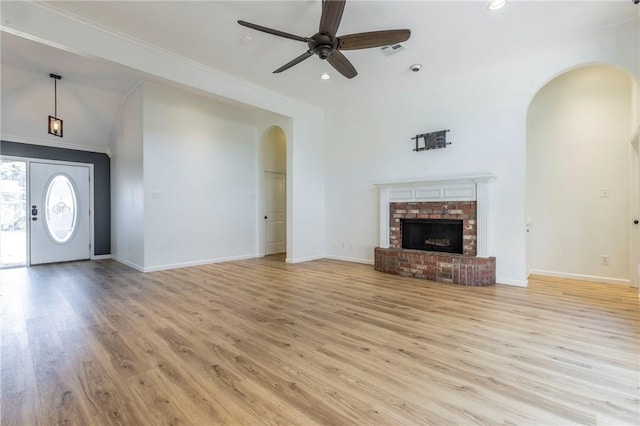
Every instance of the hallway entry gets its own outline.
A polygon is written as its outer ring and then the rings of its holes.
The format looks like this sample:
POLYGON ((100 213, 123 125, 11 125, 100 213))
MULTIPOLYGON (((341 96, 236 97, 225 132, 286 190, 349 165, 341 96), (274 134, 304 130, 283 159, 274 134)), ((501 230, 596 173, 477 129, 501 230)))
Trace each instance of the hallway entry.
POLYGON ((286 253, 287 227, 287 184, 287 144, 285 132, 278 125, 268 129, 263 138, 263 155, 262 159, 263 179, 264 221, 264 255, 269 255, 281 253, 286 253))

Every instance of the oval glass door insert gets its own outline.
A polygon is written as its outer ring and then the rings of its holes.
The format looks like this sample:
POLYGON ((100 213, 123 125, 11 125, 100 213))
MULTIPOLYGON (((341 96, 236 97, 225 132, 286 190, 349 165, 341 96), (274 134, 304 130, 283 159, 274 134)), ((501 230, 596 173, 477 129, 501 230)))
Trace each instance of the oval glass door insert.
POLYGON ((45 213, 46 225, 49 234, 57 243, 66 243, 71 239, 75 230, 77 222, 77 205, 75 189, 70 180, 65 175, 56 175, 50 182, 46 191, 45 204, 45 213))

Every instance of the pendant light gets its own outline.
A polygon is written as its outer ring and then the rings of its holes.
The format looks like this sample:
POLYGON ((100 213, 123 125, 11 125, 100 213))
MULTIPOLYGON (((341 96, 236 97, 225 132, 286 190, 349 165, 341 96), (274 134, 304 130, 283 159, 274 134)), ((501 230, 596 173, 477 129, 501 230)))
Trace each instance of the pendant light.
POLYGON ((63 120, 57 117, 57 80, 61 80, 61 76, 53 74, 50 74, 50 77, 54 79, 54 116, 48 116, 48 133, 59 137, 63 137, 63 120))

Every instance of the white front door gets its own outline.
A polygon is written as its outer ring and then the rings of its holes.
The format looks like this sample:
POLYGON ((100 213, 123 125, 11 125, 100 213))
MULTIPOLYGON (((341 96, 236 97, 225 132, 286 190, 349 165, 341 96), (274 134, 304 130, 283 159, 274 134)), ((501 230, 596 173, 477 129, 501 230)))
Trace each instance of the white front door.
POLYGON ((87 259, 91 256, 90 244, 91 240, 90 213, 89 167, 32 162, 29 167, 30 185, 30 199, 28 207, 30 230, 30 264, 37 264, 87 259))
POLYGON ((267 255, 286 252, 286 173, 265 172, 265 211, 266 231, 265 242, 266 240, 265 254, 267 255))

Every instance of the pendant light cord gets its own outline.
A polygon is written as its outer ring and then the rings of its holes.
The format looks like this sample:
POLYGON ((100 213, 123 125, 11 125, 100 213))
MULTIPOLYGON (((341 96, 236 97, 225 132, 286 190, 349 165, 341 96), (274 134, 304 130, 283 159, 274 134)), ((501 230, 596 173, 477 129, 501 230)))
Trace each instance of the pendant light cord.
POLYGON ((57 80, 61 79, 61 76, 51 73, 49 76, 54 79, 54 118, 58 119, 57 118, 57 80))
POLYGON ((54 79, 54 118, 57 119, 57 79, 54 79))

